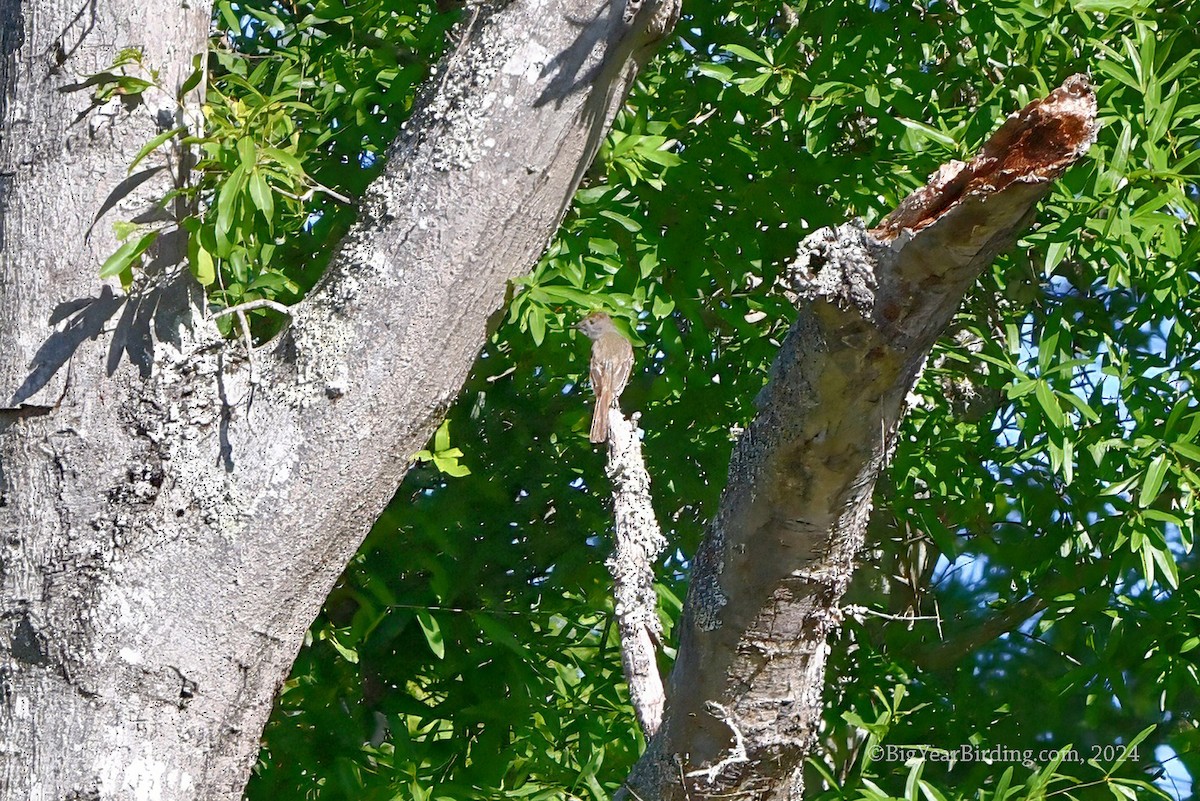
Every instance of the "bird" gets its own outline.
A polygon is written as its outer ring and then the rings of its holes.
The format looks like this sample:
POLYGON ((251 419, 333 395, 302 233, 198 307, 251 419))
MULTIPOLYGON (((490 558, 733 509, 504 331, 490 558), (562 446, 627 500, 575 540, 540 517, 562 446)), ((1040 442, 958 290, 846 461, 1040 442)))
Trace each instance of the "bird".
POLYGON ((630 342, 616 327, 609 316, 602 312, 593 312, 574 326, 592 340, 590 367, 591 382, 596 401, 590 433, 590 441, 595 444, 605 442, 608 437, 608 410, 616 404, 630 377, 633 365, 633 350, 630 342))

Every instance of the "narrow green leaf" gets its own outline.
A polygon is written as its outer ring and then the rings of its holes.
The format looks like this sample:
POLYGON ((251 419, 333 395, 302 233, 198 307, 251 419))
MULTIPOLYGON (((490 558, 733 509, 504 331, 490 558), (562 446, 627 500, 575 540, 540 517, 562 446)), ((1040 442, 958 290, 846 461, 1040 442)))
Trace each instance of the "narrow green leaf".
POLYGON ((1196 462, 1200 462, 1200 447, 1190 442, 1175 442, 1170 445, 1171 449, 1188 459, 1196 462))
POLYGON ((903 125, 921 136, 936 142, 948 148, 957 148, 957 142, 950 136, 928 125, 911 119, 900 117, 894 118, 903 125))
POLYGON ((225 238, 232 226, 235 204, 243 188, 246 174, 244 165, 240 165, 234 169, 223 183, 218 193, 217 202, 217 208, 216 233, 219 238, 225 238))
POLYGON ((743 46, 734 44, 724 45, 722 49, 726 51, 742 58, 764 66, 770 67, 771 63, 761 55, 743 46))
POLYGON ((1061 431, 1065 426, 1066 419, 1054 392, 1046 381, 1038 381, 1035 390, 1035 395, 1049 422, 1054 428, 1061 431))
POLYGON ((919 783, 920 790, 928 801, 947 801, 946 796, 937 788, 928 782, 922 779, 919 783))
POLYGON ((249 189, 250 195, 256 207, 262 214, 268 224, 273 224, 273 214, 274 210, 273 193, 264 176, 259 170, 252 168, 249 179, 249 189))
POLYGON ((1002 774, 994 792, 995 801, 1004 801, 1010 787, 1013 774, 1013 767, 1009 766, 1002 774))
POLYGON ((1084 399, 1072 392, 1065 392, 1060 396, 1079 411, 1084 418, 1094 423, 1100 420, 1098 413, 1089 406, 1084 399))
POLYGON ((219 4, 220 14, 228 30, 232 35, 236 36, 241 33, 240 23, 238 18, 232 7, 232 4, 228 2, 223 2, 219 4))
POLYGON ((606 209, 600 212, 600 215, 615 221, 628 231, 632 233, 641 230, 642 225, 629 217, 614 211, 606 209))
POLYGON ((137 165, 148 155, 171 138, 187 131, 186 126, 181 126, 162 132, 153 138, 142 147, 135 156, 128 169, 126 174, 131 174, 137 165))
POLYGON ((1139 495, 1139 505, 1143 508, 1150 506, 1157 497, 1161 489, 1167 468, 1167 454, 1159 454, 1152 461, 1145 473, 1139 495))
POLYGON ((918 785, 925 762, 924 759, 912 759, 908 776, 906 777, 905 790, 905 799, 908 801, 920 801, 918 785))
POLYGON ((136 239, 131 239, 124 242, 101 266, 100 273, 100 278, 110 278, 118 275, 132 264, 159 236, 160 231, 156 230, 145 233, 136 239))
POLYGON ((1169 586, 1173 589, 1178 589, 1179 585, 1179 571, 1173 555, 1168 549, 1155 547, 1150 549, 1154 560, 1169 586))
POLYGON ((416 613, 416 617, 431 651, 438 660, 444 659, 445 645, 442 632, 437 622, 427 609, 418 609, 416 613))

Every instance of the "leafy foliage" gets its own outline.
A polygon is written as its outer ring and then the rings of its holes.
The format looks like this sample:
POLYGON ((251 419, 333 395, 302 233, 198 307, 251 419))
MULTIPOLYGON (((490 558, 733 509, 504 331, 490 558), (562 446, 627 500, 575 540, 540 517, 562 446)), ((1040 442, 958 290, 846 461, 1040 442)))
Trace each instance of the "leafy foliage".
MULTIPOLYGON (((1200 409, 1195 399, 1197 214, 1200 20, 1193 3, 1158 0, 1001 0, 993 3, 731 2, 685 5, 683 18, 618 118, 553 245, 517 290, 506 322, 488 344, 448 424, 409 476, 318 619, 283 691, 249 798, 603 798, 616 788, 641 747, 620 676, 603 562, 608 538, 600 457, 586 445, 585 347, 568 328, 586 309, 605 308, 638 340, 640 364, 622 404, 641 411, 658 512, 675 547, 661 569, 664 622, 676 620, 688 564, 723 483, 732 431, 745 423, 793 310, 775 284, 803 235, 856 215, 874 223, 941 162, 970 155, 1004 116, 1079 70, 1092 74, 1105 127, 1089 158, 1061 180, 1025 239, 983 278, 925 370, 871 525, 871 544, 851 601, 912 623, 868 615, 850 621, 831 658, 827 729, 808 781, 828 798, 1132 798, 1165 788, 1177 798, 1200 769, 1196 723, 1199 596, 1193 551, 1200 409), (934 757, 963 747, 1079 751, 1086 760, 948 761, 934 757), (920 745, 904 762, 871 757, 871 746, 920 745)), ((210 58, 205 131, 188 133, 204 154, 190 222, 193 270, 221 305, 262 297, 291 301, 310 285, 354 210, 326 190, 354 197, 374 175, 453 19, 413 0, 284 4, 224 0, 216 5, 222 43, 210 58)), ((97 83, 101 92, 136 94, 153 84, 134 59, 97 83)), ((148 231, 132 231, 111 271, 128 273, 148 231)))
MULTIPOLYGON (((129 172, 154 150, 171 145, 199 150, 192 184, 172 191, 162 203, 185 202, 177 222, 188 234, 189 267, 217 308, 263 299, 289 304, 300 298, 323 272, 334 245, 354 219, 353 200, 379 172, 400 123, 410 112, 419 86, 444 45, 453 14, 442 14, 430 3, 377 0, 327 0, 302 6, 218 0, 213 8, 219 30, 207 59, 175 95, 181 109, 187 109, 186 95, 206 77, 202 120, 160 133, 135 156, 129 172)), ((90 78, 98 104, 119 97, 127 101, 153 89, 167 91, 137 51, 124 51, 110 70, 90 78)), ((101 276, 121 275, 128 286, 140 255, 161 231, 119 222, 121 239, 135 233, 103 266, 101 276)), ((248 310, 262 335, 272 333, 278 322, 266 308, 248 310)), ((233 321, 225 316, 216 322, 228 336, 233 321)))

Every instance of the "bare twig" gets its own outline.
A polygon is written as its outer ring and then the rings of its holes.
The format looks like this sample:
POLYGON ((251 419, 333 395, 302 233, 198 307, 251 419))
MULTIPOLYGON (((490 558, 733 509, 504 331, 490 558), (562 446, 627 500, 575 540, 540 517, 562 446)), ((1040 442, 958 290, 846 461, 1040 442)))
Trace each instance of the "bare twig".
POLYGON ((734 737, 734 744, 728 755, 709 767, 696 770, 685 774, 688 778, 704 777, 708 784, 712 785, 724 770, 733 765, 744 763, 749 761, 747 754, 743 735, 726 707, 716 702, 708 701, 705 705, 708 712, 729 727, 734 737))
POLYGON ((267 299, 258 299, 226 308, 212 314, 212 320, 232 314, 236 315, 246 348, 250 372, 250 386, 258 385, 259 377, 256 365, 255 349, 247 318, 245 313, 254 309, 267 308, 291 316, 291 310, 283 304, 267 299))
POLYGON ((906 614, 898 615, 876 611, 860 605, 848 605, 841 608, 842 613, 861 622, 865 616, 871 616, 898 622, 933 621, 940 623, 940 615, 920 615, 906 614))
POLYGON ((211 315, 212 319, 216 319, 231 314, 240 313, 262 308, 268 308, 274 311, 291 316, 291 311, 289 307, 283 304, 267 299, 258 299, 226 308, 216 312, 211 315))
POLYGON ((239 322, 247 352, 250 370, 250 376, 249 380, 252 387, 258 383, 258 374, 255 361, 255 350, 248 323, 244 310, 239 309, 235 312, 239 322))
POLYGON ((343 203, 350 204, 353 202, 351 198, 321 184, 314 182, 305 192, 297 195, 286 191, 276 187, 275 191, 279 194, 294 200, 305 202, 309 200, 318 192, 326 194, 343 203))

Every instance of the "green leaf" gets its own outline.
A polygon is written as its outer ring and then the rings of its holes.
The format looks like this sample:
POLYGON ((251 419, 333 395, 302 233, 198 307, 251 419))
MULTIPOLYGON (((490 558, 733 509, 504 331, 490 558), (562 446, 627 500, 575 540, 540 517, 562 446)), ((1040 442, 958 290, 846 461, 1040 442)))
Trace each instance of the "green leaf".
POLYGON ((1145 508, 1152 504, 1160 492, 1167 468, 1167 454, 1159 454, 1152 461, 1145 473, 1139 495, 1139 506, 1145 508))
POLYGON ((1073 0, 1072 5, 1077 12, 1086 13, 1110 14, 1116 12, 1131 12, 1145 7, 1144 0, 1073 0))
POLYGON ((175 136, 186 133, 187 129, 186 126, 181 126, 162 132, 153 138, 142 147, 135 156, 128 169, 126 174, 131 174, 137 165, 148 155, 160 146, 175 136))
POLYGON ((452 449, 446 452, 435 454, 432 461, 440 472, 451 477, 459 478, 470 475, 471 471, 468 467, 459 463, 457 457, 463 455, 460 449, 452 449))
POLYGON ((192 264, 192 272, 194 276, 201 285, 207 287, 214 283, 216 275, 214 261, 211 254, 205 249, 201 247, 196 250, 195 258, 192 264))
POLYGON ((713 78, 724 83, 730 82, 733 77, 734 72, 728 65, 712 63, 702 63, 697 66, 697 69, 700 74, 713 78))
POLYGON ((908 801, 920 801, 919 788, 919 784, 925 763, 924 759, 910 759, 911 764, 908 775, 906 777, 904 798, 908 801))
POLYGON ((541 346, 545 336, 546 330, 546 319, 545 310, 539 305, 532 304, 528 307, 527 316, 529 330, 535 346, 541 346))
POLYGON ((177 98, 182 98, 198 86, 201 80, 205 75, 205 71, 201 68, 200 63, 202 56, 198 55, 193 59, 194 69, 180 86, 177 94, 177 98))
POLYGON ((273 147, 266 147, 262 149, 262 153, 269 157, 291 174, 295 180, 300 180, 304 178, 306 174, 302 164, 295 156, 283 150, 273 147))
POLYGON ((749 79, 738 83, 738 89, 744 94, 749 96, 754 95, 761 91, 774 74, 768 71, 764 71, 749 79))
POLYGON ((600 212, 600 215, 616 222, 631 233, 640 231, 642 226, 639 223, 627 216, 611 210, 605 209, 600 212))
POLYGON ((1049 422, 1055 429, 1061 431, 1065 428, 1066 419, 1055 393, 1046 381, 1038 381, 1035 390, 1035 395, 1049 422))
POLYGON ((255 144, 252 138, 248 137, 242 137, 237 144, 237 151, 242 165, 246 171, 252 170, 257 162, 257 154, 255 144))
POLYGON ((218 238, 227 239, 227 234, 232 228, 235 205, 244 187, 246 172, 244 165, 239 164, 230 174, 218 191, 217 204, 216 234, 218 238))
POLYGON ((904 126, 920 136, 938 143, 948 148, 955 149, 959 145, 952 137, 926 124, 913 120, 901 117, 896 117, 896 120, 904 126))
POLYGON ((352 664, 358 664, 359 657, 356 649, 348 648, 342 645, 339 641, 336 635, 330 632, 324 638, 337 652, 346 661, 352 664))
POLYGON ((219 2, 218 6, 220 14, 227 28, 230 32, 241 33, 240 22, 232 7, 231 2, 219 2))
POLYGON ((1187 442, 1175 442, 1170 445, 1171 449, 1183 456, 1195 462, 1200 462, 1200 447, 1193 443, 1187 442))
POLYGON ((154 230, 146 233, 135 239, 125 241, 102 265, 100 271, 100 278, 110 278, 118 275, 131 266, 134 261, 158 238, 160 231, 154 230))
POLYGON ((434 438, 434 452, 442 452, 450 449, 450 440, 449 436, 450 420, 444 420, 435 433, 434 438))
POLYGON ((263 174, 258 169, 253 169, 250 174, 249 183, 249 193, 256 207, 262 214, 268 223, 273 223, 274 207, 273 194, 263 174))
POLYGON ((1009 766, 1003 772, 994 792, 993 796, 996 801, 1004 801, 1010 787, 1013 774, 1013 767, 1009 766))
POLYGON ((1179 571, 1173 555, 1168 549, 1155 547, 1150 549, 1155 562, 1165 579, 1172 589, 1179 589, 1179 571))
POLYGON ((417 609, 416 616, 418 622, 432 653, 439 660, 443 660, 445 653, 445 645, 441 629, 435 618, 425 609, 417 609))
POLYGON ((772 66, 771 63, 762 56, 743 46, 735 44, 729 44, 721 48, 725 51, 758 64, 768 67, 772 66))
POLYGON ((514 632, 499 617, 483 613, 476 613, 472 615, 472 619, 485 635, 493 642, 509 650, 522 660, 527 660, 531 658, 530 650, 514 632))

